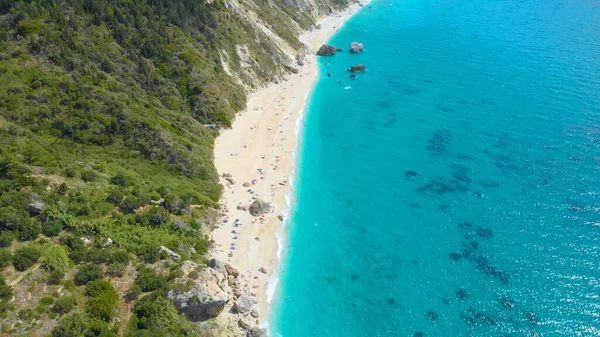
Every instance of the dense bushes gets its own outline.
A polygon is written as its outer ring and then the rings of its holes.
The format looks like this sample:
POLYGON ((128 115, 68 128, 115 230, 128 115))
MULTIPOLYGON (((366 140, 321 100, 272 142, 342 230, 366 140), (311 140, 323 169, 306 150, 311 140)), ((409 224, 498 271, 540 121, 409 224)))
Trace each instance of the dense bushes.
POLYGON ((9 300, 13 297, 12 288, 8 285, 7 285, 3 275, 1 273, 0 276, 0 302, 9 300))
POLYGON ((71 267, 71 262, 67 254, 66 249, 62 246, 51 246, 45 250, 42 263, 42 267, 49 272, 56 271, 62 274, 66 273, 71 267))
POLYGON ((84 285, 91 281, 97 280, 102 278, 103 274, 102 270, 99 265, 93 264, 87 264, 82 266, 81 266, 79 270, 74 279, 77 285, 84 285))
POLYGON ((9 250, 5 248, 0 248, 0 269, 5 268, 9 263, 12 259, 12 256, 9 250))
POLYGON ((89 298, 85 308, 86 312, 91 318, 101 320, 108 322, 112 319, 116 311, 119 300, 118 296, 114 288, 109 282, 102 280, 96 280, 88 283, 86 287, 86 293, 89 298))
POLYGON ((144 297, 134 306, 134 314, 130 326, 129 336, 188 336, 200 335, 199 331, 195 331, 194 325, 187 321, 177 313, 176 309, 171 301, 157 294, 153 294, 144 297))
POLYGON ((27 269, 37 262, 41 255, 39 250, 31 246, 27 246, 16 249, 13 256, 13 265, 15 269, 19 271, 23 271, 27 269))
POLYGON ((135 280, 135 284, 139 286, 141 290, 145 292, 152 291, 159 289, 165 286, 168 280, 169 279, 165 276, 160 275, 155 272, 154 269, 146 267, 142 267, 139 271, 137 279, 135 280))
POLYGON ((77 305, 77 301, 75 296, 62 296, 57 299, 53 306, 52 311, 53 311, 60 315, 63 315, 69 312, 77 305))

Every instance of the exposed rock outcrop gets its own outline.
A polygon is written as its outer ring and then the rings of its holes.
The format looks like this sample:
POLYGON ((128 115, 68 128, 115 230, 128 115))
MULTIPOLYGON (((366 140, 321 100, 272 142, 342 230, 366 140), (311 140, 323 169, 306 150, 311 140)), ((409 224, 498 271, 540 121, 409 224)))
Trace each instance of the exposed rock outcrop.
POLYGON ((324 44, 319 49, 317 53, 317 55, 322 56, 328 56, 335 55, 336 51, 336 48, 330 45, 324 44))
POLYGON ((34 202, 30 202, 27 206, 27 209, 32 216, 36 216, 41 214, 44 208, 45 204, 44 202, 40 201, 32 201, 34 202))
POLYGON ((162 252, 166 252, 167 255, 172 259, 176 261, 179 261, 181 258, 181 256, 170 249, 164 246, 160 246, 159 252, 160 250, 161 254, 162 252))
POLYGON ((351 66, 349 69, 349 71, 354 72, 364 72, 366 69, 365 65, 359 64, 357 65, 351 66))
MULTIPOLYGON (((177 289, 171 290, 166 294, 173 302, 182 314, 192 321, 197 322, 216 317, 222 312, 229 301, 230 297, 226 290, 225 275, 211 268, 205 268, 200 271, 198 276, 193 285, 187 289, 177 289)), ((175 281, 184 284, 190 279, 183 277, 175 281)))
POLYGON ((233 308, 234 308, 235 312, 240 313, 244 313, 252 310, 253 306, 257 303, 256 302, 253 298, 245 295, 241 295, 236 301, 233 308))
POLYGON ((354 42, 352 42, 350 46, 350 53, 359 53, 363 51, 364 49, 364 47, 362 43, 354 42))
POLYGON ((265 329, 257 327, 256 327, 249 331, 248 332, 247 337, 267 337, 267 333, 265 329))
POLYGON ((273 209, 269 202, 265 202, 265 201, 261 199, 256 199, 249 207, 249 211, 251 215, 256 216, 257 216, 270 213, 273 209))

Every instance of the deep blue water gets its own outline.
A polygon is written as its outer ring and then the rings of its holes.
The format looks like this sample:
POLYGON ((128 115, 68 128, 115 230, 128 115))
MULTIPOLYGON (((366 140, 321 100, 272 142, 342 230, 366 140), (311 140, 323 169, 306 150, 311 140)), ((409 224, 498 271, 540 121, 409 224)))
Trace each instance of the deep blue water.
POLYGON ((555 0, 481 0, 459 1, 412 0, 376 0, 349 21, 331 41, 333 45, 347 49, 351 40, 365 43, 365 52, 356 56, 346 53, 319 59, 322 70, 306 112, 296 180, 297 192, 293 218, 287 223, 289 251, 282 263, 281 280, 271 322, 273 333, 288 337, 416 336, 417 331, 426 336, 600 336, 600 1, 555 0), (366 64, 367 72, 350 81, 346 68, 356 63, 366 64))

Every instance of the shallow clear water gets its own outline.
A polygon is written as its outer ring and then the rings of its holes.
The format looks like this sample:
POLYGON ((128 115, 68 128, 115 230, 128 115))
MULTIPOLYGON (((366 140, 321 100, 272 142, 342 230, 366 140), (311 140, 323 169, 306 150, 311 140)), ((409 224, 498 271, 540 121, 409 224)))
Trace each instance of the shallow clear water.
POLYGON ((346 49, 352 40, 365 43, 365 52, 358 55, 343 53, 320 59, 321 73, 306 111, 297 177, 296 211, 287 228, 289 251, 282 262, 280 284, 271 322, 272 331, 285 337, 332 336, 411 336, 420 331, 425 336, 596 336, 600 334, 600 10, 598 1, 536 0, 472 1, 376 0, 345 24, 330 43, 346 49), (350 81, 346 68, 356 63, 366 64, 367 72, 350 81))

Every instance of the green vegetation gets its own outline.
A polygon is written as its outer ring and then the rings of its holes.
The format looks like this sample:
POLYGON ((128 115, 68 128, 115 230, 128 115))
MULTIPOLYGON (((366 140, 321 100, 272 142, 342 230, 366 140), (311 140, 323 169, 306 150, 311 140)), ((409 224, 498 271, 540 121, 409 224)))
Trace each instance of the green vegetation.
POLYGON ((56 301, 52 309, 55 312, 60 315, 63 315, 69 312, 77 305, 77 301, 75 297, 76 296, 63 296, 56 300, 56 301))
POLYGON ((14 253, 12 262, 15 269, 19 271, 23 271, 34 265, 37 262, 41 255, 40 251, 36 248, 32 246, 25 246, 17 249, 14 253))
POLYGON ((116 309, 119 302, 118 296, 113 286, 108 282, 104 280, 95 280, 88 283, 86 287, 86 294, 89 298, 85 308, 87 314, 93 319, 101 320, 106 322, 110 322, 116 312, 116 309))
POLYGON ((42 267, 46 270, 50 272, 57 271, 62 275, 68 271, 71 266, 71 262, 67 254, 65 247, 61 246, 52 246, 47 249, 44 253, 42 264, 42 267))
POLYGON ((80 269, 75 277, 75 283, 78 285, 84 285, 91 281, 97 280, 102 278, 103 274, 102 269, 98 265, 94 264, 88 264, 80 267, 80 269))
MULTIPOLYGON (((203 224, 214 223, 222 191, 212 160, 215 128, 231 126, 233 116, 247 105, 244 87, 254 88, 261 82, 279 80, 289 69, 283 52, 264 31, 252 25, 256 22, 269 28, 291 46, 299 49, 297 27, 306 28, 315 23, 310 13, 281 2, 254 1, 252 23, 228 9, 224 0, 207 1, 187 0, 38 0, 0 0, 0 268, 6 276, 0 276, 0 317, 7 318, 1 333, 18 336, 30 335, 30 330, 59 318, 51 336, 180 336, 201 335, 196 327, 182 317, 163 293, 180 274, 179 266, 160 253, 161 245, 176 251, 183 259, 204 263, 209 244, 203 224), (119 293, 132 306, 121 303, 113 285, 130 282, 137 268, 137 279, 127 294, 119 293), (32 303, 8 302, 13 295, 26 291, 41 299, 32 303), (115 313, 133 309, 130 321, 115 322, 115 313)), ((345 0, 322 0, 317 11, 326 12, 345 5, 345 0)))
POLYGON ((7 267, 12 259, 12 256, 9 250, 5 248, 0 248, 0 269, 7 267))

